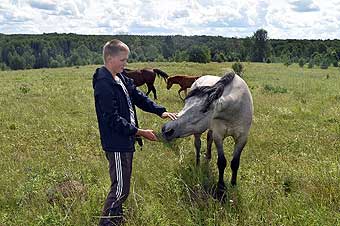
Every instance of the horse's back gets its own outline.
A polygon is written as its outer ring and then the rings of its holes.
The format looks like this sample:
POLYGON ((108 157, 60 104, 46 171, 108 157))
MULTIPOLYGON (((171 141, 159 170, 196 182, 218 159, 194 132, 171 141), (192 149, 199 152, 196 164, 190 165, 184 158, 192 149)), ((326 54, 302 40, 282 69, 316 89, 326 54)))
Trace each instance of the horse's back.
POLYGON ((200 86, 213 86, 217 81, 221 79, 221 77, 210 75, 205 75, 200 77, 192 84, 191 89, 192 90, 200 86))
MULTIPOLYGON (((211 124, 211 129, 216 130, 226 131, 227 135, 233 135, 243 133, 248 133, 251 124, 253 112, 253 103, 250 91, 245 81, 239 76, 235 75, 234 79, 226 86, 222 95, 216 102, 212 119, 211 124)), ((212 86, 219 81, 221 77, 210 75, 205 75, 196 80, 191 87, 191 90, 196 88, 200 86, 212 86)))

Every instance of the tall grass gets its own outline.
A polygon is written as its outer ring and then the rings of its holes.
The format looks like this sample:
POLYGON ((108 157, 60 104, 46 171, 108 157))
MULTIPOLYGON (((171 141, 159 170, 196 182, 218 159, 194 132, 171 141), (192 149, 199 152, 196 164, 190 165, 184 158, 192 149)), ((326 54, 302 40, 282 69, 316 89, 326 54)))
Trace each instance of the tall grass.
MULTIPOLYGON (((193 137, 180 139, 170 144, 145 141, 142 151, 138 146, 134 158, 131 192, 125 206, 126 225, 300 225, 340 225, 340 77, 339 70, 333 67, 326 70, 301 68, 296 65, 287 67, 277 64, 266 64, 244 63, 245 71, 243 76, 251 89, 255 108, 253 124, 247 145, 242 153, 237 187, 229 187, 230 174, 229 163, 224 176, 228 186, 224 203, 214 198, 214 189, 217 179, 216 152, 213 148, 213 158, 210 162, 202 161, 201 167, 195 167, 193 137)), ((92 76, 96 65, 76 68, 47 69, 0 72, 0 149, 1 153, 0 170, 0 225, 96 225, 109 185, 107 162, 101 149, 93 101, 92 76), (72 180, 80 181, 85 187, 87 192, 78 196, 63 197, 52 204, 48 202, 48 191, 63 182, 72 180)), ((231 68, 231 63, 196 64, 192 63, 134 63, 129 68, 155 67, 166 71, 169 75, 180 74, 200 75, 205 74, 222 75, 231 68)), ((156 87, 160 103, 170 111, 178 111, 184 106, 177 93, 177 85, 167 91, 163 79, 156 78, 156 87)), ((158 132, 165 121, 154 115, 138 111, 140 127, 151 128, 158 132)), ((231 160, 232 140, 226 138, 224 147, 227 160, 231 160)), ((202 147, 207 144, 204 138, 202 147)))

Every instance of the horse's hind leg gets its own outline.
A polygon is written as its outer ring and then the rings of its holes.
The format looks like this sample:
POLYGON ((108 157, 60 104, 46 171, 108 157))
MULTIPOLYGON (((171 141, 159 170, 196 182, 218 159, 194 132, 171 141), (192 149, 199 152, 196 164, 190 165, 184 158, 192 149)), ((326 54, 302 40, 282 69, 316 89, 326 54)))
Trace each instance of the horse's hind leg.
POLYGON ((207 148, 205 156, 206 159, 210 160, 211 158, 211 151, 213 139, 212 136, 212 132, 213 132, 212 130, 208 130, 207 135, 207 148))
POLYGON ((152 90, 154 97, 154 99, 157 100, 157 97, 156 90, 153 84, 147 84, 148 90, 146 94, 146 95, 150 95, 149 94, 152 90))
POLYGON ((234 148, 233 157, 231 161, 231 166, 232 174, 231 183, 232 185, 236 185, 237 175, 238 170, 240 161, 240 157, 243 149, 247 142, 247 140, 246 135, 245 137, 241 137, 236 139, 234 138, 235 143, 234 148))
POLYGON ((201 141, 200 136, 201 138, 201 134, 194 134, 194 138, 195 138, 194 142, 196 151, 196 165, 198 166, 200 163, 200 155, 201 141))
POLYGON ((147 84, 148 90, 146 94, 148 96, 151 91, 151 87, 148 85, 147 84))

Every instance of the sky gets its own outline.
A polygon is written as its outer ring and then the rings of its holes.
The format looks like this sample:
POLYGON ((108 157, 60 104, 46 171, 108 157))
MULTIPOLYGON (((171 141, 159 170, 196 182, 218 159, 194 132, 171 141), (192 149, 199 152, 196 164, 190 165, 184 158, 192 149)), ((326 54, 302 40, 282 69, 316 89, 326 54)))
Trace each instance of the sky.
POLYGON ((80 34, 103 35, 129 34, 134 35, 206 35, 243 38, 252 36, 259 29, 265 29, 268 33, 268 39, 340 39, 340 0, 158 0, 33 0, 0 0, 0 33, 7 34, 75 33, 80 34))

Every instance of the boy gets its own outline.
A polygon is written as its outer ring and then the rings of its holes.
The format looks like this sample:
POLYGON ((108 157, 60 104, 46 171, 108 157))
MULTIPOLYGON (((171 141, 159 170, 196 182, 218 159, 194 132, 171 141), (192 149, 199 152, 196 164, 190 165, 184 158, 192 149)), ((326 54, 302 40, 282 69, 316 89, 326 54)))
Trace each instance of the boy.
POLYGON ((127 45, 119 40, 114 39, 104 45, 103 50, 104 67, 98 68, 93 76, 93 82, 95 105, 102 147, 105 152, 109 165, 109 171, 111 182, 111 187, 104 205, 102 216, 99 223, 100 226, 118 225, 122 223, 123 213, 122 203, 127 199, 129 193, 133 156, 134 150, 135 136, 140 136, 152 141, 158 140, 152 129, 142 129, 137 127, 137 121, 135 109, 135 105, 143 110, 157 115, 164 118, 176 119, 176 114, 167 112, 165 108, 156 104, 134 86, 133 81, 122 74, 123 70, 127 63, 129 53, 129 49, 127 45))

